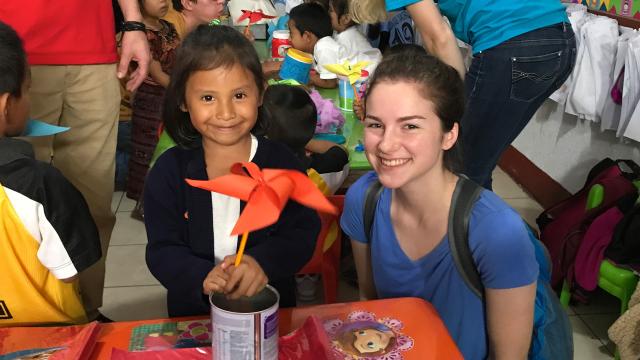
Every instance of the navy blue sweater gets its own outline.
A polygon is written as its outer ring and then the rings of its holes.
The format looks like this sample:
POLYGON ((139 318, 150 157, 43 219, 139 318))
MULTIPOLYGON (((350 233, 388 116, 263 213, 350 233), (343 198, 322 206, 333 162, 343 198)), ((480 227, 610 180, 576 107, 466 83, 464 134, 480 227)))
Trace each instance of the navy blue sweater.
MULTIPOLYGON (((167 302, 169 317, 209 314, 208 298, 203 294, 203 280, 214 267, 214 245, 212 215, 212 202, 210 192, 189 186, 184 179, 208 180, 202 148, 186 150, 175 147, 167 151, 159 158, 146 179, 144 198, 145 223, 148 239, 146 262, 151 272, 168 291, 167 302)), ((320 228, 320 222, 316 212, 291 200, 285 207, 277 223, 264 229, 250 233, 245 252, 256 259, 269 279, 269 283, 280 292, 280 307, 295 306, 295 283, 293 277, 311 258, 320 228)), ((295 156, 282 144, 258 137, 258 146, 253 161, 261 168, 275 168, 304 170, 295 156)), ((241 202, 241 212, 246 203, 241 202)))

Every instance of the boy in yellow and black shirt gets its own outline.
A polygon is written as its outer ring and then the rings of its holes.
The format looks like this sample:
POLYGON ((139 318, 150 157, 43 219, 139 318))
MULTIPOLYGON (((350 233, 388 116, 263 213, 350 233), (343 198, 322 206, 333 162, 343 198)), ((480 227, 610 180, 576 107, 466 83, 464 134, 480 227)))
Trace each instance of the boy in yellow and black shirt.
POLYGON ((23 134, 29 112, 29 95, 30 73, 22 43, 15 31, 0 21, 0 279, 0 327, 9 326, 62 323, 77 323, 86 322, 86 316, 77 288, 77 274, 100 259, 101 253, 97 229, 84 199, 77 189, 57 170, 48 164, 36 161, 30 143, 9 137, 23 134))

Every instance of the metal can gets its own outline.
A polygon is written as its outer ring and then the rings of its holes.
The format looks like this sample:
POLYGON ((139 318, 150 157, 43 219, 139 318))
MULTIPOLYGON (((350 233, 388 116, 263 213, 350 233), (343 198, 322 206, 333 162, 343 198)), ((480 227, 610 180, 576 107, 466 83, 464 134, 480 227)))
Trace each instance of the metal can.
POLYGON ((262 291, 251 297, 245 297, 235 300, 228 300, 224 294, 214 293, 210 295, 212 326, 213 360, 278 360, 278 313, 279 295, 276 289, 268 285, 262 291))
POLYGON ((291 47, 290 36, 290 30, 275 30, 273 34, 271 53, 272 59, 277 60, 283 60, 287 51, 287 49, 291 47))

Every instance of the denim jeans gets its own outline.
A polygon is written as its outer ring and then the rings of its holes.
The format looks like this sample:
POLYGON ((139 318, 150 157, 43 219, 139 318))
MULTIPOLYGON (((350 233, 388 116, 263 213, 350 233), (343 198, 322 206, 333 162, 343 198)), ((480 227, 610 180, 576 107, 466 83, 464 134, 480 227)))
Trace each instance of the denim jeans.
POLYGON ((461 132, 465 174, 470 178, 486 188, 491 190, 491 175, 502 153, 522 131, 536 111, 551 94, 562 85, 571 72, 575 64, 576 50, 575 36, 569 23, 560 23, 523 34, 504 42, 497 46, 475 54, 465 80, 465 90, 467 101, 465 113, 461 122, 461 132))

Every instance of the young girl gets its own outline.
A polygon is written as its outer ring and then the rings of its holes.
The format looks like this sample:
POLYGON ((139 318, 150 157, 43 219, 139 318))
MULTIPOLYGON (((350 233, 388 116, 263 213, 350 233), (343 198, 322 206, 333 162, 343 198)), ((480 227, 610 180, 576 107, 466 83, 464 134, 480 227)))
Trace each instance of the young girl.
POLYGON ((140 7, 152 56, 152 61, 149 68, 149 75, 133 96, 132 106, 131 152, 129 164, 127 184, 127 197, 139 201, 131 216, 142 219, 143 215, 140 199, 150 161, 158 139, 158 128, 162 121, 161 109, 165 91, 169 81, 169 74, 175 60, 175 51, 179 44, 179 39, 173 24, 161 19, 168 11, 168 0, 139 0, 140 7))
POLYGON ((465 359, 525 359, 531 340, 538 264, 524 224, 518 214, 492 192, 484 190, 472 209, 469 226, 469 245, 485 289, 484 302, 472 292, 458 273, 449 248, 447 232, 449 210, 454 189, 458 180, 456 160, 458 149, 459 120, 464 109, 463 84, 456 70, 428 54, 420 47, 414 45, 396 49, 382 60, 371 82, 365 102, 364 146, 367 158, 375 170, 361 177, 348 191, 341 225, 351 239, 362 298, 415 296, 423 298, 435 306, 465 359), (378 180, 384 187, 376 207, 370 242, 363 224, 363 204, 368 186, 378 180))
POLYGON ((349 5, 351 0, 329 0, 329 14, 331 18, 332 26, 335 32, 334 39, 348 50, 348 58, 354 61, 370 61, 370 64, 365 69, 372 74, 382 57, 379 49, 372 47, 366 37, 362 34, 349 14, 349 5))
POLYGON ((280 292, 280 306, 295 306, 294 275, 312 256, 321 224, 315 212, 294 202, 287 203, 276 225, 250 233, 242 263, 236 268, 233 264, 238 242, 238 236, 229 236, 244 206, 240 200, 188 186, 184 178, 203 180, 212 179, 229 173, 230 166, 237 162, 252 161, 262 168, 278 168, 304 170, 296 157, 283 145, 249 133, 256 123, 264 89, 264 79, 259 60, 252 43, 231 27, 201 25, 188 35, 178 52, 164 104, 165 129, 178 145, 162 154, 150 172, 145 187, 145 222, 148 239, 146 258, 150 271, 168 290, 168 312, 171 317, 209 313, 207 294, 213 291, 226 293, 232 298, 254 295, 269 282, 280 292))

